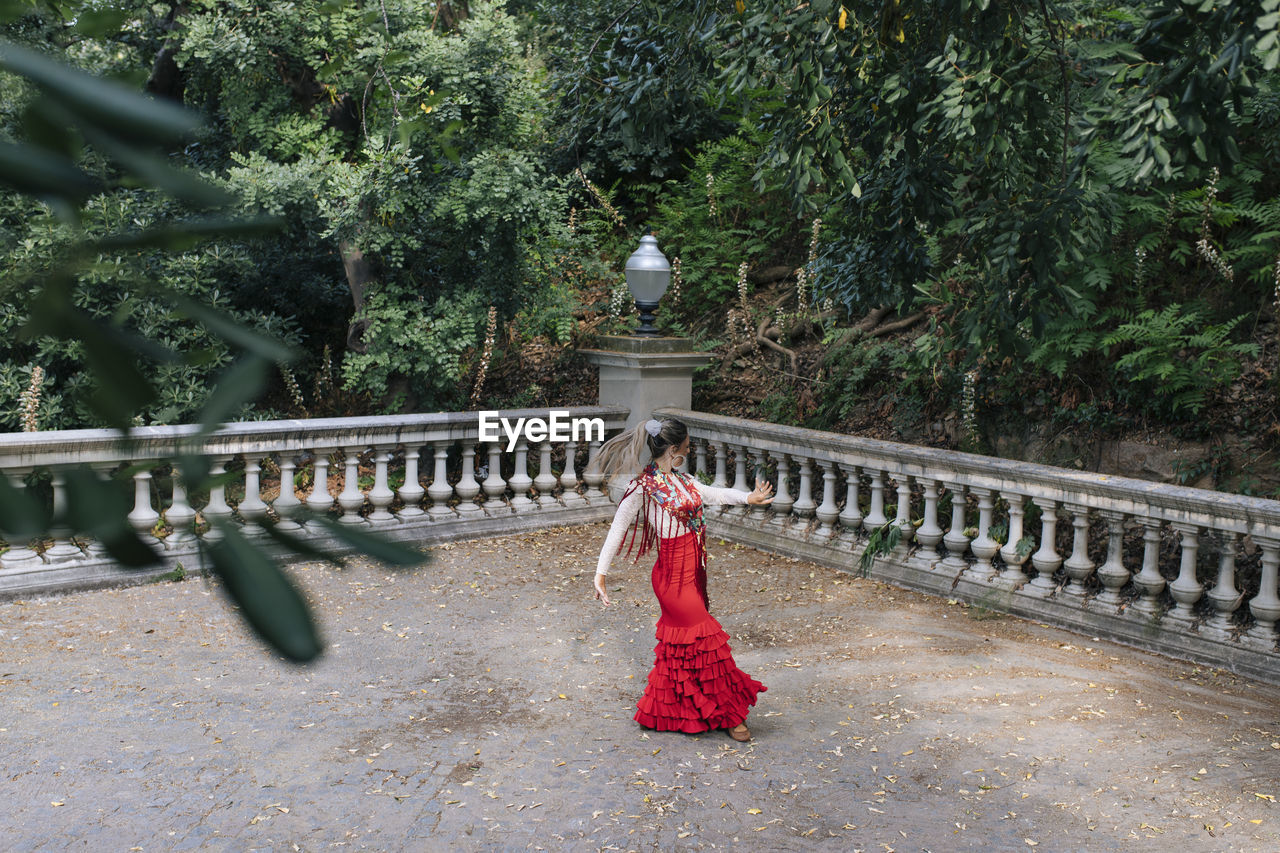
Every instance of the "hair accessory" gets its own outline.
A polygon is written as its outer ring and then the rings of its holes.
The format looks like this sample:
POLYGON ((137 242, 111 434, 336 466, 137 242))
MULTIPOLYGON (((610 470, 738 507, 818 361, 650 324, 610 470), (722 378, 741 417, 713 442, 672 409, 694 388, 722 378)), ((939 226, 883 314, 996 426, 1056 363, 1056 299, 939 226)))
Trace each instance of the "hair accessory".
POLYGON ((659 420, 653 419, 649 419, 645 424, 645 428, 648 434, 653 437, 658 436, 661 430, 662 424, 659 420))

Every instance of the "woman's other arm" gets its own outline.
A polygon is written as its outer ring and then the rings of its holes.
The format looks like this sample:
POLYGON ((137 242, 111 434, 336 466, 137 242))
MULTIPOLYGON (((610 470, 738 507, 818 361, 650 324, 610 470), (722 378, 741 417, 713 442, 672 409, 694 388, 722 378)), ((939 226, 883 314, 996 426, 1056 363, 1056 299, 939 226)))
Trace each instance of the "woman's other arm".
POLYGON ((642 490, 637 486, 620 502, 599 557, 596 574, 605 575, 624 538, 626 531, 634 522, 642 503, 642 490))

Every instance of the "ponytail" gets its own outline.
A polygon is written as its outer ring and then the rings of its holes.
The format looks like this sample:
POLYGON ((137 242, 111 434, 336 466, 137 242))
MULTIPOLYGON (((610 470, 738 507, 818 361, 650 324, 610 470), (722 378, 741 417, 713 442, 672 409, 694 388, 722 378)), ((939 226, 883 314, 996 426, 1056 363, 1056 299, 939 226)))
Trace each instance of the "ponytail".
POLYGON ((689 435, 684 423, 673 418, 651 419, 641 422, 604 443, 593 461, 587 466, 586 474, 603 474, 606 486, 616 476, 621 474, 630 479, 639 473, 651 460, 660 456, 671 446, 679 446, 689 435))

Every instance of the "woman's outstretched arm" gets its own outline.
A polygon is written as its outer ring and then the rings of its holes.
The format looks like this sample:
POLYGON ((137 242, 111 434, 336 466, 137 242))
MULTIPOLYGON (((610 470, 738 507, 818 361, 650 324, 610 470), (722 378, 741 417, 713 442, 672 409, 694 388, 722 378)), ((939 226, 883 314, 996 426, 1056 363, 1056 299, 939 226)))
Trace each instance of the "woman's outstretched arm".
POLYGON ((762 480, 758 480, 756 490, 751 492, 728 488, 715 487, 704 484, 695 478, 691 478, 703 499, 704 503, 711 505, 724 504, 768 504, 772 499, 769 495, 772 488, 770 484, 762 480))

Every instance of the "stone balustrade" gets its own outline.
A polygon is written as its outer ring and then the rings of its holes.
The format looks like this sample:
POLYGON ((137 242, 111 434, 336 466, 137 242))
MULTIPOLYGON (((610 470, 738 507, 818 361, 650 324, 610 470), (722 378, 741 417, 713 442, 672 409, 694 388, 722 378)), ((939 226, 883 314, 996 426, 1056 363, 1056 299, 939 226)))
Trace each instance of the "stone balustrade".
POLYGON ((776 484, 776 498, 767 509, 725 508, 708 512, 708 528, 716 535, 765 550, 859 572, 869 542, 877 542, 868 574, 881 580, 1267 680, 1279 683, 1276 624, 1280 617, 1280 502, 1002 459, 672 409, 662 411, 687 423, 693 437, 692 467, 717 484, 748 488, 747 468, 766 464, 776 484), (899 529, 898 544, 889 548, 891 526, 899 529))
MULTIPOLYGON (((140 574, 117 567, 95 541, 72 541, 68 530, 54 529, 44 542, 10 542, 0 557, 0 595, 10 596, 139 580, 175 569, 200 570, 200 539, 218 534, 207 523, 221 518, 243 526, 246 535, 262 535, 261 523, 267 519, 321 547, 340 552, 343 545, 305 517, 304 507, 314 513, 341 513, 340 521, 374 530, 396 540, 427 543, 605 520, 614 512, 597 479, 581 475, 601 441, 542 441, 532 448, 523 438, 508 453, 506 440, 480 443, 477 412, 231 423, 201 441, 198 426, 135 428, 127 438, 109 429, 0 434, 0 474, 21 489, 38 479, 56 511, 66 503, 64 472, 80 465, 133 482, 121 484, 121 499, 133 503, 128 522, 165 557, 165 565, 140 574), (229 489, 224 476, 200 501, 188 492, 176 461, 182 453, 205 455, 215 475, 237 472, 229 489), (263 490, 267 470, 272 481, 296 486, 263 490), (564 459, 559 474, 552 470, 553 452, 564 459), (530 476, 531 453, 537 464, 536 478, 530 476), (297 488, 300 473, 306 488, 297 488)), ((629 413, 625 407, 565 408, 566 418, 601 418, 609 435, 622 427, 629 413)), ((505 418, 548 418, 548 410, 501 411, 505 418)))
MULTIPOLYGON (((871 542, 870 577, 1278 683, 1276 623, 1280 620, 1280 502, 673 409, 663 410, 688 424, 694 440, 687 466, 718 484, 747 490, 762 467, 777 485, 771 506, 711 508, 707 521, 713 534, 764 550, 858 572, 871 542)), ((198 431, 194 426, 139 428, 126 438, 105 429, 0 435, 0 474, 16 487, 44 489, 55 508, 64 505, 66 469, 83 465, 124 478, 120 499, 130 501, 129 522, 164 555, 166 565, 142 574, 117 568, 95 541, 73 540, 63 528, 41 542, 10 542, 0 557, 0 595, 13 596, 134 580, 182 566, 198 571, 200 540, 218 534, 207 522, 228 519, 253 537, 266 519, 335 551, 342 546, 302 512, 327 513, 395 539, 424 544, 611 519, 614 507, 598 479, 582 474, 601 442, 516 444, 480 442, 477 412, 367 418, 253 422, 226 425, 193 448, 212 462, 214 473, 234 472, 206 495, 190 495, 173 460, 198 431), (280 490, 276 484, 299 481, 306 487, 280 490)), ((627 422, 625 407, 581 407, 568 410, 571 417, 601 417, 610 435, 627 422)), ((547 417, 545 409, 501 413, 506 417, 547 417)))

